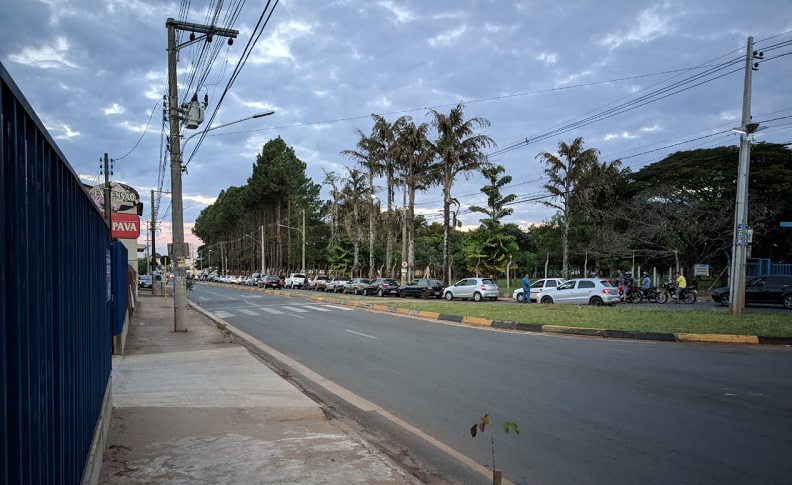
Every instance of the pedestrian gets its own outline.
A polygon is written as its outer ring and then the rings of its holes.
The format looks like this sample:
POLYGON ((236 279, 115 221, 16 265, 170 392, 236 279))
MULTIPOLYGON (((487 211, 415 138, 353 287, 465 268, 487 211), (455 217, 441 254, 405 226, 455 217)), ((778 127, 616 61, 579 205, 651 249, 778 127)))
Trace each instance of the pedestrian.
POLYGON ((523 295, 523 303, 531 303, 530 296, 530 286, 531 288, 530 274, 526 272, 524 278, 522 279, 523 295))

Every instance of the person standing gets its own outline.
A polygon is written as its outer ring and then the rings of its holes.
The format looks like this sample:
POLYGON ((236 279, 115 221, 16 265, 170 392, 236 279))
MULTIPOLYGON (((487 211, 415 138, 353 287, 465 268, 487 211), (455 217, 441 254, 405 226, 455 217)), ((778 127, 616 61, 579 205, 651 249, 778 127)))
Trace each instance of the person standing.
POLYGON ((523 303, 531 303, 530 296, 530 290, 531 284, 530 277, 529 273, 525 273, 523 280, 522 278, 523 294, 523 303))

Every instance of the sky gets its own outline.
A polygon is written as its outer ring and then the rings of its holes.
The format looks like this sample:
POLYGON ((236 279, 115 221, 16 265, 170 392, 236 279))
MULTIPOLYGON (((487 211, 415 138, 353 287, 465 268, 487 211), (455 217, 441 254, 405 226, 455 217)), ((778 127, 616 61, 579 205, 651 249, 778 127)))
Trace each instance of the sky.
MULTIPOLYGON (((765 57, 752 73, 751 114, 765 129, 756 134, 756 141, 792 143, 792 1, 778 0, 750 2, 726 0, 663 1, 609 0, 522 1, 488 0, 385 0, 182 1, 140 0, 0 0, 0 60, 82 180, 91 185, 104 181, 99 162, 105 152, 114 160, 110 179, 136 188, 145 204, 140 244, 146 243, 152 189, 157 191, 158 249, 171 240, 170 168, 164 158, 163 97, 167 92, 167 18, 215 25, 240 31, 232 46, 214 39, 215 62, 196 62, 204 40, 180 48, 178 75, 180 99, 209 96, 205 122, 195 131, 183 130, 184 140, 197 132, 270 110, 275 114, 218 128, 183 144, 187 172, 182 177, 186 242, 201 243, 190 231, 202 209, 213 202, 222 189, 245 184, 263 144, 279 135, 307 165, 307 175, 320 184, 328 171, 341 174, 355 163, 339 153, 355 147, 359 131, 370 133, 373 113, 392 121, 407 114, 417 123, 430 122, 429 109, 447 113, 456 104, 464 101, 466 118, 483 117, 491 124, 480 131, 498 144, 485 152, 514 179, 501 193, 518 195, 513 214, 502 220, 526 227, 550 219, 555 211, 543 204, 544 167, 536 155, 579 137, 605 161, 619 160, 633 171, 681 150, 739 144, 739 135, 730 129, 741 125, 747 37, 765 57), (263 13, 269 16, 263 29, 256 28, 263 13), (212 17, 219 2, 224 7, 219 16, 212 17)), ((465 227, 475 227, 482 215, 465 210, 470 205, 487 206, 480 172, 457 178, 451 194, 461 202, 460 219, 465 227)), ((442 222, 440 189, 434 189, 418 195, 416 210, 431 222, 442 222)))

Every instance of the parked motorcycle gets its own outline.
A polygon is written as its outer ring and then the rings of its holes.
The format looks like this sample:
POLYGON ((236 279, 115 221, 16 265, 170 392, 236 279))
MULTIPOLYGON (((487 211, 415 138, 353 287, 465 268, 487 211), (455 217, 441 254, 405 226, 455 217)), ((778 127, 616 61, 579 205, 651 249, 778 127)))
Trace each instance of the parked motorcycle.
MULTIPOLYGON (((657 298, 657 303, 664 303, 675 298, 676 292, 676 285, 672 282, 668 282, 663 285, 663 291, 658 293, 657 298)), ((697 299, 697 291, 695 286, 691 286, 683 289, 683 290, 679 296, 680 301, 683 301, 687 304, 693 304, 697 299)))

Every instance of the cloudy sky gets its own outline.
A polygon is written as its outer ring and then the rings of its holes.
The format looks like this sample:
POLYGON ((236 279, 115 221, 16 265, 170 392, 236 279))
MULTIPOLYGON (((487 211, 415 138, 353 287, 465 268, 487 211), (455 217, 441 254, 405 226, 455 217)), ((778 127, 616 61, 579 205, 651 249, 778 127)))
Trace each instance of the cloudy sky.
MULTIPOLYGON (((729 130, 740 125, 746 40, 751 35, 765 59, 753 74, 752 118, 768 127, 756 139, 782 143, 792 143, 792 3, 787 0, 756 1, 708 0, 655 2, 622 0, 507 1, 503 0, 326 0, 287 0, 275 1, 49 0, 0 0, 0 59, 75 169, 86 183, 99 183, 100 159, 106 151, 115 161, 111 179, 136 187, 146 204, 145 218, 149 217, 150 190, 170 191, 170 170, 163 170, 162 99, 167 90, 166 18, 210 24, 218 3, 224 4, 216 25, 240 31, 233 45, 214 41, 216 58, 210 69, 197 61, 203 42, 181 48, 179 63, 180 96, 208 95, 207 120, 216 111, 212 127, 272 109, 276 114, 214 130, 199 145, 195 136, 184 148, 188 174, 183 176, 186 240, 196 242, 189 229, 197 216, 224 189, 245 184, 263 144, 280 135, 308 165, 308 176, 320 184, 326 172, 339 172, 354 163, 338 153, 356 147, 356 129, 369 133, 372 112, 392 120, 407 114, 417 122, 429 121, 427 110, 447 111, 458 102, 465 101, 467 117, 482 116, 492 123, 485 131, 500 147, 490 151, 492 163, 503 165, 514 182, 504 193, 515 193, 521 201, 508 221, 526 226, 548 219, 553 212, 535 200, 544 194, 539 151, 555 151, 558 142, 583 137, 587 147, 599 148, 602 161, 620 159, 635 171, 678 150, 739 144, 738 136, 729 130), (256 27, 264 11, 272 14, 259 37, 256 27), (258 39, 239 71, 239 63, 251 39, 258 39)), ((470 205, 486 205, 481 174, 458 178, 452 193, 462 202, 462 223, 475 227, 480 215, 463 210, 470 205)), ((432 221, 440 221, 441 200, 436 190, 420 196, 418 209, 432 221)), ((163 220, 157 238, 158 248, 170 240, 170 198, 163 194, 157 217, 163 220)))

